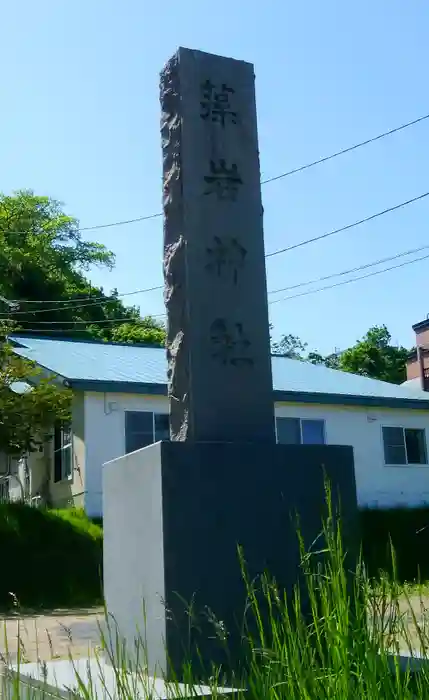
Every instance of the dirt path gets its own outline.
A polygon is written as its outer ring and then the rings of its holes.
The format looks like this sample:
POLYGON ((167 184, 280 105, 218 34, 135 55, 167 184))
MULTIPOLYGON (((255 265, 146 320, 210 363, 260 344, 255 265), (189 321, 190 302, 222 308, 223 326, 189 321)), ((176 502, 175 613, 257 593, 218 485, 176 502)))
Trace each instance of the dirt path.
MULTIPOLYGON (((400 604, 400 611, 404 618, 404 625, 407 631, 408 637, 412 645, 413 649, 420 650, 422 646, 421 639, 424 639, 424 644, 428 649, 429 643, 429 596, 417 595, 410 595, 409 600, 401 599, 400 604), (420 635, 416 627, 416 623, 420 630, 420 635)), ((401 648, 407 648, 407 643, 400 643, 401 648)))
MULTIPOLYGON (((104 616, 102 608, 76 611, 59 610, 39 615, 7 616, 0 616, 0 663, 6 655, 12 663, 16 662, 18 653, 18 638, 21 638, 21 661, 31 661, 69 658, 70 653, 75 658, 87 656, 100 646, 100 625, 103 626, 104 616)), ((412 613, 408 601, 402 599, 400 603, 400 614, 405 617, 407 633, 415 650, 420 648, 419 636, 415 628, 414 618, 422 630, 429 646, 429 596, 412 595, 409 600, 412 607, 412 613)), ((401 649, 407 646, 398 634, 401 649)))
POLYGON ((100 646, 100 638, 99 625, 103 622, 103 610, 91 610, 72 612, 59 610, 48 614, 21 616, 0 617, 0 654, 12 662, 17 662, 19 639, 21 650, 21 661, 32 661, 68 658, 70 653, 75 658, 89 655, 95 648, 100 646))

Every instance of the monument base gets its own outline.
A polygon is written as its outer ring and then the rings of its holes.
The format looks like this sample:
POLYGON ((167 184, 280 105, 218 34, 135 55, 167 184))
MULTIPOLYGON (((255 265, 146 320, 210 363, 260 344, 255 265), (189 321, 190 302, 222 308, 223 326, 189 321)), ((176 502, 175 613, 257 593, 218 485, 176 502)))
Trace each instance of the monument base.
MULTIPOLYGON (((86 696, 93 700, 123 700, 123 698, 134 698, 156 700, 185 700, 198 697, 214 697, 213 688, 208 685, 187 685, 174 682, 170 683, 160 678, 145 676, 141 673, 126 672, 122 669, 116 669, 101 658, 90 657, 73 660, 61 660, 15 665, 5 669, 2 679, 0 673, 0 697, 4 700, 54 700, 58 699, 79 700, 86 696)), ((216 687, 216 695, 231 697, 236 691, 229 688, 216 687)))
MULTIPOLYGON (((204 685, 189 685, 166 681, 161 678, 147 677, 140 673, 126 673, 121 669, 115 669, 101 658, 87 657, 75 661, 59 660, 10 666, 0 674, 0 697, 4 700, 57 700, 78 700, 85 697, 83 686, 91 699, 104 700, 120 700, 124 697, 157 700, 185 700, 198 697, 206 697, 211 698, 222 695, 226 698, 235 698, 238 690, 224 687, 204 685)), ((428 658, 416 652, 404 652, 400 654, 392 654, 390 658, 392 673, 396 674, 397 663, 401 672, 415 674, 428 671, 428 658)))
MULTIPOLYGON (((321 533, 322 521, 327 512, 326 481, 330 484, 334 509, 341 498, 345 548, 356 554, 357 504, 352 448, 340 446, 299 446, 260 444, 160 442, 105 464, 103 470, 104 556, 104 590, 107 609, 117 639, 112 644, 112 654, 118 653, 118 641, 125 642, 128 663, 137 655, 151 674, 173 674, 180 679, 183 665, 188 660, 205 666, 200 676, 209 675, 211 663, 229 666, 242 656, 243 622, 247 594, 239 554, 242 550, 248 581, 267 571, 276 580, 280 588, 291 592, 298 579, 300 568, 300 550, 296 531, 297 522, 306 547, 310 547, 321 533)), ((323 549, 319 539, 315 549, 323 549)))

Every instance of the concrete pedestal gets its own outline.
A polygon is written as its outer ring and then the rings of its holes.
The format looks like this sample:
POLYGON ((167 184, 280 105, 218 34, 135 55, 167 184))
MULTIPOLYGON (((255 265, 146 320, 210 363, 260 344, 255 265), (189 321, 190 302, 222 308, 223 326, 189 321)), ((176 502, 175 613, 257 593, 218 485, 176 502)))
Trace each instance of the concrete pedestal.
MULTIPOLYGON (((187 685, 174 682, 170 683, 161 678, 148 677, 141 673, 126 672, 114 668, 103 659, 91 657, 79 659, 75 661, 64 660, 50 661, 46 663, 27 663, 20 666, 14 665, 0 673, 0 697, 5 700, 80 700, 86 696, 79 683, 82 683, 91 699, 104 700, 121 700, 128 698, 159 700, 184 700, 199 697, 214 698, 220 696, 228 698, 242 697, 242 693, 238 694, 237 689, 205 685, 187 685)), ((415 651, 412 656, 407 653, 391 656, 391 665, 392 673, 396 674, 396 663, 401 671, 416 674, 420 672, 428 673, 428 658, 415 651)))
POLYGON ((168 673, 173 669, 178 675, 184 661, 190 657, 195 659, 198 650, 205 664, 226 662, 225 650, 220 641, 226 629, 230 659, 239 657, 246 594, 237 548, 242 547, 249 579, 267 570, 282 587, 291 590, 297 581, 300 560, 295 515, 299 515, 301 533, 309 547, 320 533, 322 517, 326 510, 325 475, 331 485, 334 503, 340 495, 342 513, 346 515, 344 535, 348 549, 355 548, 357 505, 352 448, 339 446, 300 446, 218 443, 160 442, 106 464, 103 469, 104 565, 105 596, 108 612, 114 619, 121 640, 125 640, 129 660, 133 655, 137 636, 145 647, 149 673, 168 673))
POLYGON ((219 687, 214 688, 208 685, 191 685, 167 682, 163 679, 146 676, 140 671, 139 673, 127 672, 123 669, 115 669, 102 658, 92 657, 73 660, 58 660, 45 663, 30 663, 10 666, 0 677, 0 697, 4 700, 81 700, 87 696, 92 700, 135 700, 185 700, 200 697, 212 698, 218 696, 233 697, 236 693, 235 689, 219 687))

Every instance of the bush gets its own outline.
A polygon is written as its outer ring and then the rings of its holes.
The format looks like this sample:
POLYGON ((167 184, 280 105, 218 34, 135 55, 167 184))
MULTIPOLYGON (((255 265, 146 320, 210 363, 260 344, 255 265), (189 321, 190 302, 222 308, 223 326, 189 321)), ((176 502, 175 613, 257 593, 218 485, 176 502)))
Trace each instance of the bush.
MULTIPOLYGON (((23 608, 41 608, 90 606, 102 604, 102 544, 103 540, 102 521, 88 518, 83 509, 74 508, 58 510, 35 509, 23 504, 0 504, 0 542, 2 561, 0 580, 0 608, 7 609, 13 605, 12 592, 23 608)), ((402 582, 429 581, 429 508, 411 509, 402 508, 390 510, 361 510, 361 525, 363 557, 369 575, 378 577, 381 570, 393 577, 393 570, 391 544, 395 550, 396 568, 395 578, 402 582)))
POLYGON ((3 609, 12 607, 14 595, 22 608, 46 608, 88 606, 102 603, 102 529, 86 517, 84 513, 73 509, 65 510, 49 510, 32 508, 23 504, 0 504, 0 545, 2 562, 0 580, 0 605, 3 609))

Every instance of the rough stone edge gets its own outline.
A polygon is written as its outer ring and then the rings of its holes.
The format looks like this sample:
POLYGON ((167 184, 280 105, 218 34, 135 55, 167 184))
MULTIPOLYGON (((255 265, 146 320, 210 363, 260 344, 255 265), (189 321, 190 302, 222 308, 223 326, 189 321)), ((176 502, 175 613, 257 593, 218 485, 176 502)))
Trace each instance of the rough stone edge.
POLYGON ((168 394, 170 401, 170 433, 172 441, 189 439, 189 356, 188 339, 186 334, 187 322, 187 308, 186 297, 187 289, 184 226, 184 216, 182 178, 182 123, 179 66, 179 53, 176 53, 167 63, 160 76, 161 126, 163 168, 164 254, 164 299, 167 311, 167 330, 168 394))

